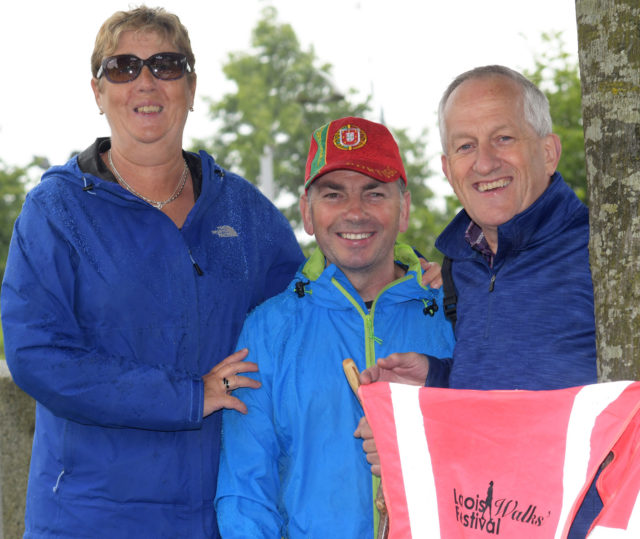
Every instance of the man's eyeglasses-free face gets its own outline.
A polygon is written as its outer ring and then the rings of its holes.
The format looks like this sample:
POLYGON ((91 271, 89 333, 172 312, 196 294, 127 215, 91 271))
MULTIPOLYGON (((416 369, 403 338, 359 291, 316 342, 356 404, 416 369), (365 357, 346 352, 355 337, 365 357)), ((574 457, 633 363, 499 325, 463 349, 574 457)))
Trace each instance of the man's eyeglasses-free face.
POLYGON ((125 54, 107 57, 103 60, 96 76, 99 79, 103 74, 110 83, 126 83, 135 80, 140 74, 144 65, 148 66, 153 76, 161 80, 175 80, 184 76, 186 72, 191 72, 192 70, 184 54, 172 52, 165 52, 155 54, 144 60, 134 55, 125 54))

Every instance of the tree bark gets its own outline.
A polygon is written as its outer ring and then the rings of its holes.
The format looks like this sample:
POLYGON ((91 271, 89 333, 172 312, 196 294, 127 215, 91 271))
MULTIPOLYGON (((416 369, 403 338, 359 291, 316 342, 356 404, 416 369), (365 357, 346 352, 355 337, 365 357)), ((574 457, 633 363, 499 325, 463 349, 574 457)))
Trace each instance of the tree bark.
POLYGON ((578 32, 587 177, 590 203, 590 259, 594 288, 599 381, 640 380, 640 66, 640 0, 576 0, 576 13, 578 32))

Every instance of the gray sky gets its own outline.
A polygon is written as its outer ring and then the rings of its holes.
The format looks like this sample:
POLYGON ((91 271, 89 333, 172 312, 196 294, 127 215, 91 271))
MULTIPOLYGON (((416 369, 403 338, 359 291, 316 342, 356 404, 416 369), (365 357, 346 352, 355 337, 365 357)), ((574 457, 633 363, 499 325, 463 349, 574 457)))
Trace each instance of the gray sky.
MULTIPOLYGON (((539 0, 535 3, 515 0, 454 0, 327 0, 312 2, 301 0, 271 0, 279 14, 279 21, 291 23, 305 51, 312 45, 320 61, 334 65, 334 81, 340 89, 355 88, 363 94, 372 93, 375 112, 371 119, 376 120, 382 107, 387 125, 417 134, 426 126, 432 134, 427 153, 438 154, 436 110, 441 92, 456 75, 478 65, 498 63, 520 70, 533 67, 532 56, 543 49, 540 38, 542 32, 563 31, 567 52, 578 55, 574 0, 539 0)), ((139 4, 124 1, 48 0, 3 1, 0 11, 0 47, 8 62, 0 77, 0 159, 9 165, 25 166, 33 155, 46 156, 53 165, 65 162, 71 151, 84 149, 98 136, 109 135, 106 121, 98 112, 90 86, 90 56, 98 27, 115 11, 139 4)), ((157 0, 148 0, 147 5, 160 5, 177 14, 188 29, 197 61, 198 84, 195 107, 185 130, 185 146, 191 139, 215 134, 206 114, 205 96, 217 99, 233 88, 224 78, 221 69, 231 51, 249 49, 250 35, 263 7, 269 3, 262 0, 157 0)))

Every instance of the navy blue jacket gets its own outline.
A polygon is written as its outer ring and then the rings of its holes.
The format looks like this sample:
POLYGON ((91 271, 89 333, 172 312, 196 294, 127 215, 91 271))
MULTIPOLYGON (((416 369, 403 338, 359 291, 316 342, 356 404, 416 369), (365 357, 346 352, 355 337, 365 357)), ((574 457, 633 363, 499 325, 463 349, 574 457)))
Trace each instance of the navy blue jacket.
POLYGON ((456 343, 448 387, 471 389, 511 389, 546 390, 595 383, 597 379, 593 295, 588 248, 589 230, 588 211, 558 173, 554 173, 549 188, 528 208, 498 228, 498 248, 492 269, 481 254, 471 248, 464 238, 470 218, 463 209, 441 234, 436 243, 438 249, 453 260, 452 269, 458 296, 456 335, 456 343))
POLYGON ((220 168, 202 151, 202 191, 181 230, 168 217, 114 183, 80 172, 76 158, 45 173, 41 183, 29 193, 14 230, 2 288, 2 318, 7 362, 16 383, 37 400, 35 433, 27 498, 26 537, 70 537, 203 538, 218 537, 213 504, 217 478, 221 411, 203 419, 203 375, 233 351, 247 312, 265 299, 283 290, 303 258, 287 220, 249 182, 220 168))
MULTIPOLYGON (((436 247, 453 260, 452 269, 458 296, 455 350, 449 384, 450 388, 547 390, 597 383, 593 292, 588 253, 589 231, 588 211, 556 171, 544 193, 528 208, 498 228, 498 249, 491 269, 481 254, 471 248, 464 238, 470 218, 463 209, 436 240, 436 247)), ((569 534, 569 538, 582 538, 603 505, 592 483, 569 534)))

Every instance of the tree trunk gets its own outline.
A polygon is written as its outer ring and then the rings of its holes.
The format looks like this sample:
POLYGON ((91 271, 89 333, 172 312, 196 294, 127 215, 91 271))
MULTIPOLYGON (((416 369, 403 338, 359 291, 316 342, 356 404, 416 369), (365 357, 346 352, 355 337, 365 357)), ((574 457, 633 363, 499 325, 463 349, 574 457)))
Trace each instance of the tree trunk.
MULTIPOLYGON (((640 380, 640 66, 640 0, 576 0, 586 162, 590 204, 590 258, 594 287, 599 381, 640 380)), ((568 305, 559 308, 572 308, 568 305)))

